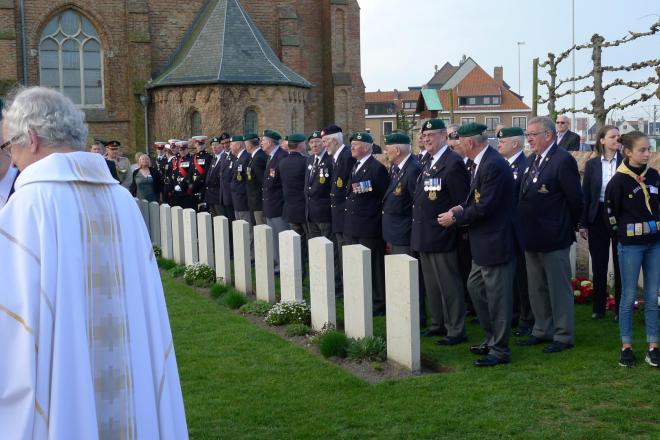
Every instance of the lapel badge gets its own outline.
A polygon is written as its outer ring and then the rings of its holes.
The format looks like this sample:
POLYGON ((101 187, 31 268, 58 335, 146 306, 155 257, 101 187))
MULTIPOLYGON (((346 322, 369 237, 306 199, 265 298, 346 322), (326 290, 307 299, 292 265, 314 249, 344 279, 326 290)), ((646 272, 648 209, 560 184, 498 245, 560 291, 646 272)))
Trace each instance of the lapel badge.
POLYGON ((544 194, 549 193, 548 189, 547 189, 545 184, 542 184, 539 190, 538 191, 539 193, 543 193, 544 194))
POLYGON ((402 188, 401 183, 398 183, 394 191, 394 194, 398 196, 401 195, 402 191, 402 188))
POLYGON ((343 179, 342 181, 341 177, 338 177, 336 181, 336 187, 338 188, 342 188, 343 186, 343 179))
POLYGON ((437 195, 435 191, 430 191, 428 195, 429 200, 434 201, 437 199, 437 195))
POLYGON ((480 195, 479 191, 475 189, 474 194, 474 198, 476 204, 480 203, 480 195))

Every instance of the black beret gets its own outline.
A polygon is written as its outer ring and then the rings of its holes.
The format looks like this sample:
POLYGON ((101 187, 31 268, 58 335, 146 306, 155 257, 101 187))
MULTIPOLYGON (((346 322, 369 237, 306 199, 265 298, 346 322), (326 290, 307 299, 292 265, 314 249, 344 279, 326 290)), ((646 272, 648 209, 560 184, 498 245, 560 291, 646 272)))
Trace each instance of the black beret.
POLYGON ((332 134, 338 133, 342 133, 342 130, 339 126, 335 125, 329 125, 321 131, 321 136, 331 135, 332 134))

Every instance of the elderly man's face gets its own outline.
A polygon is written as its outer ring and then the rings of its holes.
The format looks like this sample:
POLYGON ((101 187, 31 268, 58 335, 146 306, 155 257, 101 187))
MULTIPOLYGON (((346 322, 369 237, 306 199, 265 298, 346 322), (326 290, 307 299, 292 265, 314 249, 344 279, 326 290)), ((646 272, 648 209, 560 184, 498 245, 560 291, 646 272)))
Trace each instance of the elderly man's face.
POLYGON ((215 142, 213 143, 212 143, 211 147, 214 155, 217 155, 221 153, 222 152, 222 148, 220 144, 221 143, 215 142))
POLYGON ((238 155, 243 149, 243 142, 231 142, 230 144, 230 148, 231 152, 234 156, 238 157, 238 155))
POLYGON ((518 142, 515 137, 510 137, 508 138, 500 138, 498 141, 498 150, 503 157, 508 158, 514 155, 517 151, 516 146, 517 148, 518 142))
POLYGON ((447 141, 447 130, 429 130, 425 132, 425 141, 426 149, 429 153, 433 155, 439 151, 442 146, 444 146, 447 141))
POLYGON ((395 144, 391 144, 393 145, 386 145, 385 148, 385 153, 388 159, 391 163, 398 164, 399 160, 403 159, 401 150, 400 149, 399 145, 395 144))
POLYGON ((459 155, 464 158, 467 156, 466 146, 466 142, 465 138, 464 140, 460 139, 453 140, 449 140, 448 143, 453 150, 455 152, 459 155))
POLYGON ((541 154, 546 148, 550 146, 553 140, 553 136, 551 132, 545 128, 542 123, 533 123, 527 125, 527 137, 531 150, 536 154, 541 154))
POLYGON ((557 118, 556 123, 556 129, 558 133, 563 133, 570 129, 570 122, 568 118, 568 117, 562 115, 557 118))
POLYGON ((119 157, 119 149, 120 148, 111 146, 106 148, 108 158, 111 159, 115 159, 119 157))
POLYGON ((336 140, 332 137, 328 135, 322 137, 322 143, 323 147, 327 149, 330 154, 334 155, 339 148, 340 146, 336 140))
POLYGON ((322 151, 323 147, 323 143, 321 139, 317 138, 313 138, 309 140, 310 152, 315 155, 319 155, 322 151))
POLYGON ((197 152, 200 153, 205 150, 206 146, 205 142, 195 142, 195 147, 197 152))
POLYGON ((261 145, 264 151, 268 154, 269 154, 274 150, 275 146, 275 144, 272 139, 269 138, 265 136, 261 138, 261 145))
POLYGON ((352 157, 359 160, 366 156, 370 151, 370 144, 365 142, 355 140, 351 142, 351 149, 352 157))
MULTIPOLYGON (((28 165, 35 161, 30 159, 30 145, 29 147, 30 139, 25 137, 25 142, 22 144, 16 144, 12 143, 1 152, 3 159, 6 159, 9 151, 11 161, 19 170, 23 171, 28 165)), ((4 144, 4 139, 10 140, 10 138, 5 122, 2 125, 2 138, 4 144)))

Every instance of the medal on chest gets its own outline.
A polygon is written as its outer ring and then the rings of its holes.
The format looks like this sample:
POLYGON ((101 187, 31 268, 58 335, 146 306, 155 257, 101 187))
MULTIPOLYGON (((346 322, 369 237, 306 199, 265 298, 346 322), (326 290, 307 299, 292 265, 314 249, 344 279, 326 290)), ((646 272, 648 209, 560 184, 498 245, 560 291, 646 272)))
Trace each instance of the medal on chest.
POLYGON ((402 187, 401 183, 398 183, 395 188, 394 191, 394 195, 399 196, 402 194, 402 187))
POLYGON ((341 177, 338 177, 336 181, 336 183, 335 183, 337 188, 343 188, 343 179, 342 181, 341 177))
POLYGON ((479 191, 475 189, 474 194, 474 199, 476 204, 480 203, 480 198, 481 196, 479 191))

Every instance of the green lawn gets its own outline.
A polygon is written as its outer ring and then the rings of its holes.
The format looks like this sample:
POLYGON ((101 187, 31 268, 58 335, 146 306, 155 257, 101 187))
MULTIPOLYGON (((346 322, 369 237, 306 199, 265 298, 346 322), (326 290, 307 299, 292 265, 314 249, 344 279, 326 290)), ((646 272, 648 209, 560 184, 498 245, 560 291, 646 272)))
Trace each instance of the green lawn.
MULTIPOLYGON (((453 369, 451 373, 429 375, 369 385, 341 369, 258 327, 168 276, 163 275, 190 435, 193 439, 320 439, 413 438, 418 439, 457 438, 660 438, 660 371, 653 370, 642 361, 643 321, 636 317, 638 367, 631 370, 618 367, 617 325, 610 320, 591 321, 589 306, 577 307, 577 348, 564 353, 551 355, 542 354, 540 347, 525 348, 513 346, 512 364, 484 370, 472 367, 473 356, 466 345, 444 348, 433 345, 431 338, 425 338, 422 345, 423 354, 453 369)), ((470 343, 477 343, 481 336, 478 326, 469 326, 470 343)), ((382 334, 384 326, 378 321, 376 331, 382 334)))

